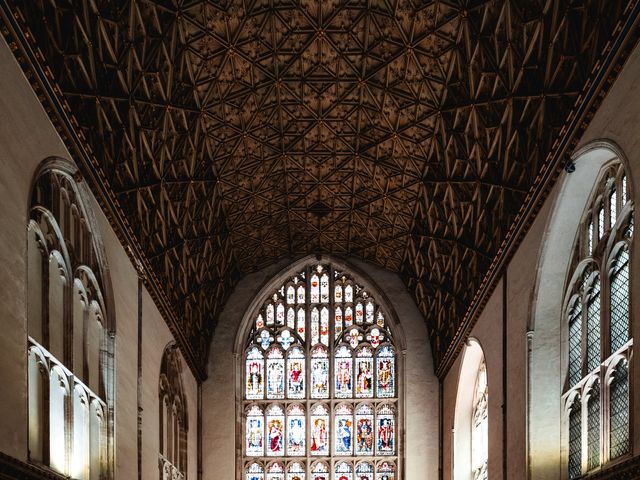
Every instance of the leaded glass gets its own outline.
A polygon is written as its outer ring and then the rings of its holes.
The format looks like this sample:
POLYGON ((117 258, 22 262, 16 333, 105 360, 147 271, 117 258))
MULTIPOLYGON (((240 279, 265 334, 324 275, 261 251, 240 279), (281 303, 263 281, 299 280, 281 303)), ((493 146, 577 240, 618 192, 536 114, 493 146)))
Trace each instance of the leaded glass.
POLYGON ((284 465, 280 462, 275 462, 270 465, 267 468, 266 480, 285 480, 284 473, 284 465))
POLYGON ((376 480, 395 480, 396 468, 394 462, 384 461, 378 463, 376 476, 376 480))
POLYGON ((580 477, 583 467, 588 471, 598 470, 605 463, 629 451, 629 383, 625 364, 610 378, 610 366, 619 360, 619 356, 628 358, 632 355, 629 292, 629 243, 632 237, 633 211, 628 204, 630 199, 623 167, 618 160, 606 166, 588 204, 580 237, 584 240, 575 246, 569 277, 575 279, 566 292, 570 297, 570 306, 567 318, 568 387, 563 394, 564 399, 573 403, 567 406, 569 413, 566 428, 568 435, 568 478, 580 477))
POLYGON ((373 409, 367 404, 359 406, 356 412, 356 455, 370 455, 373 453, 374 435, 374 418, 373 409))
POLYGON ((284 357, 281 349, 274 347, 269 350, 267 357, 267 399, 284 399, 285 387, 284 357))
POLYGON ((326 462, 317 462, 312 466, 311 473, 311 480, 329 480, 330 471, 328 466, 326 462))
POLYGON ((247 467, 246 471, 245 480, 264 480, 264 470, 262 466, 257 462, 253 462, 247 467))
POLYGON ((246 427, 246 439, 245 446, 247 455, 254 456, 260 456, 264 455, 264 415, 262 409, 254 404, 249 410, 247 414, 246 427))
POLYGON ((593 282, 587 307, 587 370, 591 371, 597 367, 600 363, 600 327, 601 323, 600 312, 600 283, 597 276, 593 282))
POLYGON ((569 444, 568 465, 569 479, 578 478, 581 474, 582 453, 581 426, 581 414, 580 401, 579 397, 576 397, 571 407, 569 418, 569 444))
POLYGON ((335 471, 335 480, 353 480, 353 468, 350 463, 343 461, 336 464, 335 471))
POLYGON ((249 350, 247 355, 246 366, 245 368, 246 374, 245 395, 247 399, 260 399, 264 397, 264 384, 263 380, 264 376, 264 361, 263 356, 259 349, 254 347, 249 350))
POLYGON ((338 347, 335 356, 335 396, 338 398, 352 398, 352 355, 350 349, 345 345, 338 347))
POLYGON ((377 444, 376 453, 383 455, 392 455, 395 451, 395 413, 393 409, 390 405, 384 405, 378 409, 376 417, 376 427, 377 425, 376 436, 377 444))
POLYGON ((293 347, 288 354, 287 363, 287 376, 288 398, 299 399, 305 398, 305 355, 300 347, 293 347))
POLYGON ((266 427, 267 433, 266 450, 267 456, 280 456, 284 455, 284 431, 285 419, 283 409, 278 405, 271 405, 266 412, 266 427))
POLYGON ((623 360, 618 365, 614 374, 614 379, 611 385, 610 396, 610 457, 614 459, 629 452, 630 445, 629 438, 629 418, 630 414, 629 375, 627 362, 623 360))
POLYGON ((579 299, 576 299, 570 315, 569 324, 569 360, 568 364, 569 370, 569 381, 571 387, 577 384, 581 377, 581 365, 582 313, 581 307, 579 299))
POLYGON ((374 468, 372 464, 368 462, 361 462, 356 465, 356 472, 355 470, 356 475, 355 480, 372 480, 374 473, 374 468))
POLYGON ((377 356, 377 395, 381 398, 390 398, 395 396, 395 353, 392 347, 385 345, 379 348, 377 356))
POLYGON ((320 281, 320 299, 321 303, 328 303, 329 301, 329 278, 327 274, 326 273, 321 276, 320 281))
POLYGON ((317 405, 312 409, 311 418, 311 440, 310 451, 311 455, 325 456, 329 454, 329 410, 323 405, 317 405))
POLYGON ((471 437, 472 449, 472 468, 474 480, 483 480, 487 478, 488 455, 488 388, 486 370, 486 364, 482 362, 478 370, 474 392, 472 427, 471 437))
POLYGON ((610 324, 611 344, 611 351, 615 352, 627 343, 629 336, 629 258, 627 250, 623 248, 618 254, 611 277, 611 292, 610 296, 611 314, 610 324))
POLYGON ((329 398, 329 362, 327 349, 321 346, 317 346, 312 352, 311 367, 311 397, 315 399, 322 399, 329 398))
POLYGON ((398 449, 397 440, 396 353, 383 310, 368 291, 344 274, 326 266, 314 265, 290 278, 265 299, 255 314, 244 357, 243 450, 246 480, 334 480, 344 477, 350 480, 394 480, 398 449), (346 459, 358 458, 358 463, 341 463, 346 459), (376 462, 376 456, 384 456, 384 462, 376 462), (269 462, 259 463, 267 457, 269 462))
POLYGON ((610 224, 612 227, 615 225, 617 218, 617 196, 616 191, 614 188, 611 193, 609 198, 610 214, 610 224))
POLYGON ((295 403, 289 407, 287 411, 287 455, 292 456, 304 456, 306 453, 305 440, 306 442, 306 429, 305 427, 306 419, 304 407, 295 403))
POLYGON ((320 297, 319 278, 317 274, 313 274, 311 277, 310 284, 311 282, 310 299, 311 303, 319 303, 320 299, 320 297))
POLYGON ((373 398, 373 354, 371 348, 365 346, 360 348, 359 348, 356 354, 355 365, 356 378, 355 389, 355 394, 356 398, 373 398))
POLYGON ((596 381, 592 386, 589 394, 587 406, 587 464, 589 470, 599 466, 600 462, 600 391, 599 382, 596 381))
POLYGON ((335 445, 334 450, 336 455, 351 455, 353 450, 353 413, 352 408, 348 405, 342 404, 336 408, 334 416, 335 445))
POLYGON ((305 480, 305 471, 304 464, 296 461, 291 463, 287 467, 287 480, 305 480))

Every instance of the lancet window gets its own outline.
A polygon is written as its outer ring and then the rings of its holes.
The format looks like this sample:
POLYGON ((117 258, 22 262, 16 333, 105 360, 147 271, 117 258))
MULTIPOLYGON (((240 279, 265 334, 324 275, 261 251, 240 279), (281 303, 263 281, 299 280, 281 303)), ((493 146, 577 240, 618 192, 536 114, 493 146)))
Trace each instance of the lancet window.
POLYGON ((395 480, 398 476, 399 437, 397 354, 386 313, 368 289, 364 287, 351 275, 328 264, 313 264, 292 276, 266 299, 255 313, 251 331, 246 341, 243 374, 243 456, 244 480, 395 480))
POLYGON ((629 284, 630 245, 633 233, 633 206, 626 175, 620 162, 616 161, 604 167, 583 217, 574 251, 569 283, 565 296, 566 347, 567 369, 563 399, 565 410, 564 435, 566 443, 568 478, 576 478, 630 453, 630 402, 629 365, 632 349, 629 284))
POLYGON ((159 429, 160 437, 159 441, 160 449, 159 458, 160 480, 185 480, 187 470, 187 436, 188 428, 186 404, 181 375, 182 370, 180 356, 175 344, 170 344, 165 350, 162 360, 159 387, 159 429))
POLYGON ((104 261, 92 230, 88 207, 84 204, 75 179, 65 171, 52 169, 41 174, 36 180, 32 195, 28 232, 28 279, 28 340, 29 460, 76 479, 99 479, 109 477, 110 463, 108 456, 109 428, 108 407, 112 397, 112 367, 113 335, 108 325, 104 291, 104 261))

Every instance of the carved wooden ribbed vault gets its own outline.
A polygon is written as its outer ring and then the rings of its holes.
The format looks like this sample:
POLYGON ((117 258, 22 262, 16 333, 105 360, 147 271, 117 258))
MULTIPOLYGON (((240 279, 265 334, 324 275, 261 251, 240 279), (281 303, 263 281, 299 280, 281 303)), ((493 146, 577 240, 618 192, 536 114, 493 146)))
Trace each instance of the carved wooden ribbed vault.
POLYGON ((284 258, 319 252, 354 255, 401 274, 427 320, 436 363, 441 359, 515 216, 521 206, 627 3, 622 0, 433 0, 297 0, 127 0, 33 0, 13 3, 28 25, 114 193, 200 361, 204 364, 216 319, 231 289, 242 275, 284 258))

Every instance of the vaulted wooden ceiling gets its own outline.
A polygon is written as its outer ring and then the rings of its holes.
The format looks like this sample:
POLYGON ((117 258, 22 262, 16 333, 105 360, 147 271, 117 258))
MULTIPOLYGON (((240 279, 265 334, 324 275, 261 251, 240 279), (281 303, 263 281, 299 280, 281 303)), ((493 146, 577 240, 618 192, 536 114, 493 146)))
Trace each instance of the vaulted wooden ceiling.
POLYGON ((32 0, 13 4, 15 11, 22 15, 97 160, 118 208, 124 213, 196 358, 203 366, 218 315, 235 283, 245 274, 284 258, 316 253, 354 255, 401 274, 426 318, 436 363, 440 362, 559 134, 629 2, 622 0, 353 0, 218 0, 32 0))

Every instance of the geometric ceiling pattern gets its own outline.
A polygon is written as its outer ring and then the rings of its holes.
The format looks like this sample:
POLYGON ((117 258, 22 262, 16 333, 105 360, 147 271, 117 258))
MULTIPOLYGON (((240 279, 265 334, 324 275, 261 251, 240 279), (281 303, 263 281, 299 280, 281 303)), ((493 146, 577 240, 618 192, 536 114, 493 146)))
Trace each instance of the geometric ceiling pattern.
POLYGON ((450 343, 481 282, 618 21, 627 3, 622 0, 549 1, 303 0, 290 1, 160 0, 146 1, 37 0, 13 3, 25 20, 109 183, 189 342, 203 366, 218 315, 235 283, 244 275, 281 259, 312 253, 353 255, 401 274, 424 315, 437 364, 450 343))

